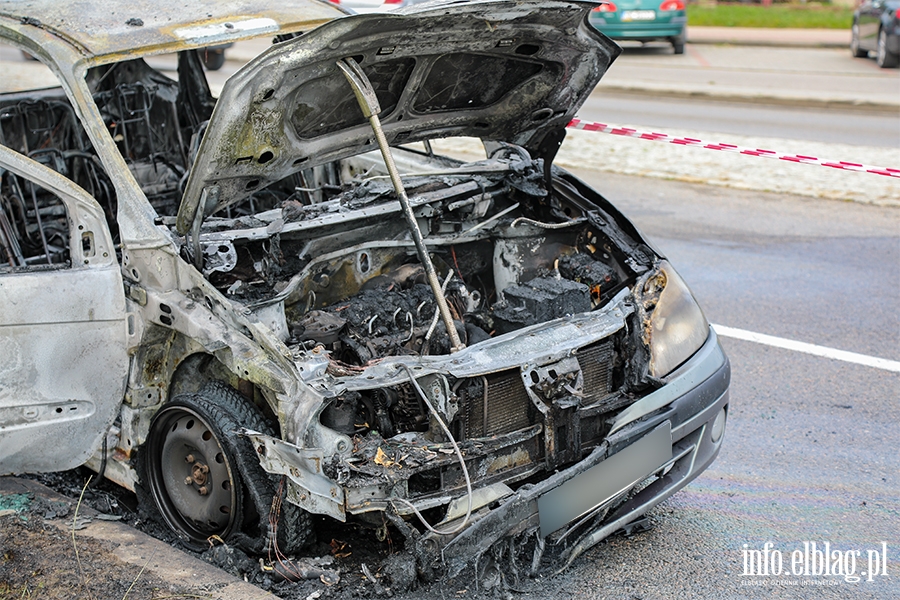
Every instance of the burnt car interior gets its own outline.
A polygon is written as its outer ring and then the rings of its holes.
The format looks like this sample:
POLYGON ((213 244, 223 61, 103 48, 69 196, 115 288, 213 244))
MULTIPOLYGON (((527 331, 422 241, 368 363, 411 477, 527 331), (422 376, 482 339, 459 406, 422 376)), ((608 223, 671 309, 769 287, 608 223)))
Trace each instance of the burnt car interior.
MULTIPOLYGON (((189 167, 191 143, 197 144, 214 105, 196 51, 183 52, 179 58, 177 82, 154 70, 140 59, 94 68, 89 75, 89 84, 111 134, 117 143, 135 178, 159 214, 174 214, 181 196, 179 187, 189 167)), ((34 91, 9 93, 0 96, 0 142, 59 172, 84 188, 104 209, 113 237, 117 242, 116 197, 110 181, 72 107, 61 87, 34 91)), ((30 227, 24 223, 24 213, 21 209, 15 227, 4 234, 5 262, 11 266, 20 266, 5 247, 14 244, 29 246, 37 228, 60 228, 59 219, 40 219, 40 213, 55 214, 41 206, 42 197, 26 199, 37 201, 40 208, 36 213, 32 205, 29 215, 36 222, 30 227)), ((3 213, 8 220, 15 213, 13 205, 24 203, 16 176, 10 173, 4 173, 3 213)))
POLYGON ((57 196, 28 180, 7 172, 2 174, 0 193, 0 248, 4 261, 0 266, 0 273, 26 268, 34 270, 70 267, 69 248, 69 232, 66 206, 57 196))

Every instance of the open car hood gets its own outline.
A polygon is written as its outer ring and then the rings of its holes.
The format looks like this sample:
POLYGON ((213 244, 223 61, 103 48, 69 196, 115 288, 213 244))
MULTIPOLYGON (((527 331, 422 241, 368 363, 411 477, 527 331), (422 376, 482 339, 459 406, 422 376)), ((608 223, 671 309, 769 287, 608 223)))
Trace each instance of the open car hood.
POLYGON ((380 119, 388 141, 393 145, 439 137, 466 136, 518 144, 534 153, 549 132, 565 127, 621 50, 586 22, 593 4, 585 2, 485 0, 472 2, 455 0, 414 6, 396 13, 357 15, 337 19, 295 39, 277 44, 244 66, 227 81, 218 100, 191 171, 178 214, 177 230, 185 235, 196 218, 202 219, 297 171, 376 149, 375 138, 350 86, 336 63, 343 58, 354 57, 371 82, 381 107, 380 119))

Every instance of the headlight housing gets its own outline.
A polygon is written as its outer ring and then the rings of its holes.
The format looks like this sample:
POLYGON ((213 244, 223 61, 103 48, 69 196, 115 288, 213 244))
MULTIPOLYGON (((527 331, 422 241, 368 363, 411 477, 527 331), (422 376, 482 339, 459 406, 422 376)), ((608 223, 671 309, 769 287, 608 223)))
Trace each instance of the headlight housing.
POLYGON ((693 355, 705 342, 709 334, 709 324, 703 313, 686 284, 667 261, 661 261, 657 272, 646 279, 643 286, 644 328, 644 338, 650 350, 649 375, 659 378, 667 375, 693 355))

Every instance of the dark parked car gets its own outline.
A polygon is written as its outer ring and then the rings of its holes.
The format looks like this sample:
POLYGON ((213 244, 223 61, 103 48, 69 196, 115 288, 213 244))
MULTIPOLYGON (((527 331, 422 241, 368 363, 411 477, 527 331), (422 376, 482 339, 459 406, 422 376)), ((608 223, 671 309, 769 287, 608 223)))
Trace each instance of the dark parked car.
POLYGON ((854 12, 851 36, 851 51, 854 57, 863 58, 868 57, 870 52, 874 51, 877 64, 883 68, 894 68, 900 64, 900 18, 897 13, 900 8, 900 0, 863 0, 854 12))
POLYGON ((519 566, 510 573, 533 574, 555 570, 685 486, 714 460, 723 442, 729 398, 730 365, 696 300, 671 263, 598 191, 552 163, 570 121, 621 50, 587 22, 593 4, 550 0, 451 2, 346 18, 335 5, 314 0, 73 3, 0 0, 0 38, 51 66, 60 86, 0 95, 0 474, 62 470, 84 464, 128 488, 190 547, 205 548, 213 535, 262 554, 269 543, 291 554, 313 539, 313 513, 405 537, 422 571, 458 573, 486 553, 519 566), (262 36, 278 41, 228 79, 218 99, 211 96, 197 49, 262 36), (453 136, 482 138, 486 157, 466 163, 435 154, 430 140, 453 136), (177 52, 177 77, 152 69, 144 57, 177 52))

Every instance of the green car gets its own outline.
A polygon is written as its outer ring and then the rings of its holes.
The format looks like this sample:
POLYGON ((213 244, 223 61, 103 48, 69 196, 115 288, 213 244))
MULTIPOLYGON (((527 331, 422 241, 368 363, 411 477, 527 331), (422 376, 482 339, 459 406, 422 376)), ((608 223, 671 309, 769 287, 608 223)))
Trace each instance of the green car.
POLYGON ((684 0, 620 0, 606 2, 592 10, 589 19, 591 24, 602 33, 615 40, 627 40, 644 42, 663 40, 671 43, 675 54, 684 54, 687 19, 684 0))

